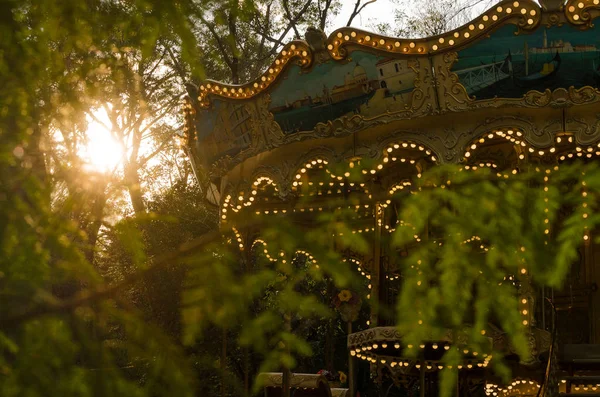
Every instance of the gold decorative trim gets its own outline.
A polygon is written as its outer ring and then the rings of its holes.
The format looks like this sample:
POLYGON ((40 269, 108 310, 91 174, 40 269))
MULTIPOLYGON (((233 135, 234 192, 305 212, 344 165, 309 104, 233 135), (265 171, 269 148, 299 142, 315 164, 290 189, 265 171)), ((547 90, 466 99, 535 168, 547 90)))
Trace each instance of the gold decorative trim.
MULTIPOLYGON (((436 36, 420 39, 407 39, 395 38, 348 27, 341 28, 333 32, 326 40, 327 53, 335 60, 345 60, 349 53, 348 48, 367 48, 388 54, 419 56, 429 56, 459 49, 470 43, 488 35, 497 28, 508 23, 516 25, 520 31, 531 31, 536 29, 542 20, 542 10, 538 4, 531 0, 504 0, 472 21, 452 31, 436 36)), ((201 108, 209 108, 209 95, 232 99, 250 99, 263 92, 273 85, 281 74, 291 62, 295 62, 304 69, 311 68, 315 54, 308 43, 302 40, 295 40, 286 45, 268 69, 256 80, 240 85, 233 85, 206 79, 200 87, 198 102, 201 108)), ((563 9, 567 19, 571 24, 585 28, 593 27, 593 18, 600 16, 600 0, 569 0, 563 9)))
POLYGON ((195 138, 195 117, 196 113, 194 108, 193 103, 190 97, 186 96, 183 101, 184 117, 184 121, 182 142, 182 146, 187 145, 187 147, 192 147, 192 143, 195 138))
POLYGON ((600 15, 600 0, 569 0, 564 7, 565 14, 569 22, 574 25, 578 25, 587 28, 589 28, 593 26, 592 20, 600 15))
MULTIPOLYGON (((489 34, 498 27, 506 23, 513 23, 521 30, 533 30, 540 24, 542 11, 538 4, 530 0, 515 1, 511 0, 505 0, 472 21, 459 28, 444 34, 422 39, 407 39, 393 38, 348 27, 341 28, 333 32, 326 41, 326 47, 329 54, 334 60, 344 60, 348 55, 347 47, 367 48, 390 54, 417 56, 427 56, 448 51, 452 51, 489 34)), ((232 99, 250 99, 263 92, 273 85, 281 74, 291 62, 295 62, 304 69, 308 69, 313 64, 314 52, 306 41, 296 40, 286 45, 268 69, 258 79, 242 85, 231 85, 207 79, 201 86, 198 98, 199 107, 209 108, 209 95, 232 99)))
POLYGON ((359 46, 391 53, 415 56, 430 55, 447 51, 452 51, 489 34, 499 26, 506 23, 512 23, 518 26, 520 30, 534 30, 539 24, 541 20, 541 9, 538 4, 530 0, 515 1, 511 0, 506 0, 491 8, 474 20, 452 31, 439 35, 421 39, 398 39, 347 27, 336 30, 329 36, 327 48, 334 59, 340 60, 346 58, 348 54, 346 47, 353 46, 359 46))
POLYGON ((200 107, 204 108, 208 108, 209 104, 208 95, 214 95, 231 99, 248 99, 253 97, 270 87, 277 79, 290 63, 295 62, 302 68, 307 69, 312 65, 313 54, 311 49, 306 41, 296 40, 285 45, 283 49, 269 68, 255 81, 240 85, 235 85, 227 84, 211 80, 207 80, 200 85, 199 90, 198 102, 200 107))

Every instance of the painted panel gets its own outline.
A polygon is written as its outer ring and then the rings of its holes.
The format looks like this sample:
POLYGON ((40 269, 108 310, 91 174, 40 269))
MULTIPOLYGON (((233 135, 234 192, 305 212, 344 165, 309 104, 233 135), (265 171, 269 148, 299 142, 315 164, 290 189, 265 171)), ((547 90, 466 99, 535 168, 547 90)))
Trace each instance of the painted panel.
POLYGON ((501 98, 520 98, 530 90, 544 91, 550 89, 591 86, 600 88, 600 30, 596 27, 583 32, 569 25, 555 26, 549 28, 541 27, 531 34, 516 35, 517 29, 514 25, 507 25, 492 34, 490 38, 479 41, 474 45, 459 52, 459 57, 452 70, 457 74, 461 83, 469 93, 478 99, 501 98))
POLYGON ((214 99, 212 103, 213 106, 211 110, 199 113, 197 119, 196 127, 198 142, 198 149, 204 162, 208 164, 220 157, 228 155, 233 157, 245 149, 249 148, 251 144, 251 121, 250 116, 243 103, 237 103, 214 99))
POLYGON ((365 117, 373 117, 389 111, 399 111, 410 108, 416 73, 410 66, 410 61, 383 57, 356 50, 342 63, 331 60, 317 65, 308 73, 302 73, 298 66, 291 67, 285 74, 277 86, 271 93, 270 110, 285 133, 291 133, 311 130, 320 122, 325 122, 347 115, 359 114, 365 117))

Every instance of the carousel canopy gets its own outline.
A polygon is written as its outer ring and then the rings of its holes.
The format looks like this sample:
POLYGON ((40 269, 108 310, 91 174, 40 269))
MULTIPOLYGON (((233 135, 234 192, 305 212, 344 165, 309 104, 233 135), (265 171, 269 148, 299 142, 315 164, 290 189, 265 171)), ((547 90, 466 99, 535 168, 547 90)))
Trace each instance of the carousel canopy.
POLYGON ((198 95, 186 105, 189 142, 198 160, 208 169, 214 180, 229 175, 226 184, 243 179, 253 181, 261 168, 278 167, 278 175, 270 175, 281 184, 293 180, 296 170, 319 153, 330 160, 349 160, 357 156, 381 157, 390 143, 401 139, 426 146, 435 162, 459 162, 469 158, 472 143, 489 132, 501 131, 512 144, 516 140, 536 156, 555 154, 556 137, 568 132, 574 145, 592 146, 600 137, 596 115, 600 98, 600 33, 592 22, 600 13, 600 0, 542 1, 542 6, 531 0, 507 1, 500 3, 460 28, 437 36, 418 39, 392 38, 347 27, 336 30, 328 37, 318 30, 307 30, 305 41, 294 41, 285 46, 268 69, 256 79, 240 86, 205 80, 198 88, 198 95))

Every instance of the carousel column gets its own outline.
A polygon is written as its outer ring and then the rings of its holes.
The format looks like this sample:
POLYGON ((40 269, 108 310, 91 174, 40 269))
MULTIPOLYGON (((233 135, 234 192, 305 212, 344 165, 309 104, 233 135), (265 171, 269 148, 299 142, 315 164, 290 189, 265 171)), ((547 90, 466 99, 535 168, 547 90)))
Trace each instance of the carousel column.
MULTIPOLYGON (((283 389, 282 397, 291 397, 291 371, 289 367, 285 365, 283 370, 282 383, 282 391, 283 389)), ((286 331, 291 332, 291 317, 287 312, 284 316, 285 322, 285 327, 286 331)), ((286 345, 287 353, 290 354, 289 346, 286 345)))
POLYGON ((425 385, 426 381, 425 374, 425 365, 421 365, 420 369, 419 378, 419 396, 421 397, 425 397, 425 385))
POLYGON ((221 397, 226 397, 226 375, 227 371, 226 367, 227 353, 227 329, 223 326, 222 333, 222 340, 221 363, 221 394, 220 392, 221 397))
POLYGON ((591 306, 592 316, 591 318, 594 319, 592 323, 592 343, 600 344, 600 293, 596 292, 597 289, 600 284, 600 273, 595 267, 600 265, 598 263, 598 258, 600 258, 600 244, 589 242, 589 248, 586 252, 590 266, 590 282, 592 289, 592 302, 591 306))
MULTIPOLYGON (((246 395, 250 395, 250 351, 248 346, 243 348, 243 368, 244 386, 244 390, 246 395)), ((251 249, 249 248, 242 253, 244 264, 243 262, 243 267, 246 275, 250 274, 251 258, 251 249)), ((246 247, 251 247, 252 243, 250 239, 250 233, 247 233, 246 243, 246 247)))
MULTIPOLYGON (((354 359, 350 350, 348 353, 348 379, 350 394, 351 397, 356 397, 356 384, 355 366, 354 359)), ((352 329, 352 321, 347 321, 347 328, 348 338, 352 334, 353 330, 352 329)))
MULTIPOLYGON (((532 330, 532 328, 536 323, 534 315, 535 309, 535 292, 532 285, 531 279, 528 274, 527 268, 523 265, 519 270, 521 276, 519 279, 520 282, 518 296, 519 302, 519 311, 521 316, 522 324, 528 328, 527 334, 529 346, 530 356, 526 358, 521 358, 521 363, 533 363, 537 361, 538 351, 538 346, 536 338, 532 330)), ((511 276, 510 281, 516 282, 515 277, 511 276)))
POLYGON ((588 287, 590 307, 589 311, 591 320, 590 329, 591 336, 590 339, 590 343, 600 344, 600 295, 596 292, 600 283, 600 275, 596 268, 596 260, 600 247, 594 243, 594 239, 591 231, 587 231, 588 239, 584 241, 584 258, 586 269, 585 273, 586 277, 585 280, 588 287))
POLYGON ((372 287, 370 292, 371 310, 370 327, 377 327, 379 323, 379 307, 381 299, 381 278, 382 274, 381 269, 381 253, 382 227, 384 211, 380 203, 376 203, 374 208, 375 214, 373 258, 373 264, 371 280, 371 285, 372 287))

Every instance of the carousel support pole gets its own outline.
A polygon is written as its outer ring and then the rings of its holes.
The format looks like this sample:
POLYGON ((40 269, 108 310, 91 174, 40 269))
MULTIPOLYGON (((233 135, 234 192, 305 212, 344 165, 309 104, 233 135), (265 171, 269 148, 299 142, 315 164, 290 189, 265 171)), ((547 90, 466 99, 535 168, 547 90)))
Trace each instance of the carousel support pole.
POLYGON ((226 397, 226 370, 227 348, 227 333, 226 328, 222 328, 222 341, 221 364, 221 397, 226 397))
POLYGON ((460 373, 457 369, 456 372, 456 397, 460 397, 460 373))
POLYGON ((425 397, 425 365, 422 364, 420 368, 420 375, 419 392, 419 396, 421 397, 425 397))
MULTIPOLYGON (((349 350, 348 355, 348 381, 350 393, 350 397, 355 397, 356 395, 355 374, 354 361, 352 356, 349 350)), ((347 330, 348 336, 352 334, 352 321, 347 321, 347 330)))
POLYGON ((283 391, 282 397, 290 397, 291 395, 291 373, 290 369, 286 367, 283 372, 283 383, 282 387, 283 391))
POLYGON ((250 394, 249 381, 249 350, 246 346, 246 348, 244 348, 244 390, 247 396, 251 395, 250 394))
MULTIPOLYGON (((282 397, 291 397, 291 372, 290 368, 286 365, 283 370, 282 383, 282 397)), ((291 318, 289 314, 285 314, 285 327, 288 332, 291 331, 291 318)), ((286 345, 287 353, 290 354, 289 346, 286 345)))
POLYGON ((370 294, 371 308, 371 312, 370 327, 377 327, 379 323, 379 313, 381 274, 381 240, 383 217, 384 212, 380 203, 376 203, 375 208, 375 238, 373 254, 373 265, 371 283, 372 286, 370 294))
MULTIPOLYGON (((250 396, 250 380, 249 382, 250 374, 250 352, 249 347, 243 347, 243 369, 244 387, 244 391, 246 396, 250 396)), ((250 273, 250 263, 251 259, 248 250, 242 252, 243 261, 243 265, 244 271, 246 275, 250 273)), ((247 232, 244 239, 245 245, 248 248, 251 244, 249 233, 247 232)))

